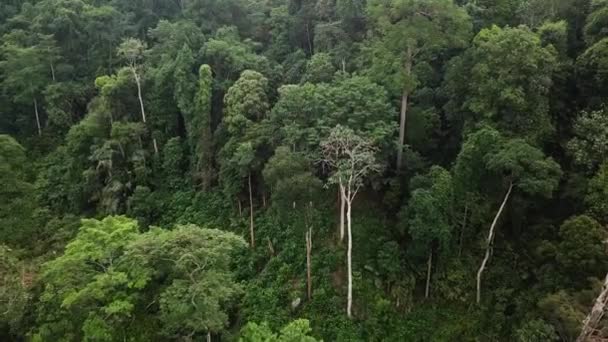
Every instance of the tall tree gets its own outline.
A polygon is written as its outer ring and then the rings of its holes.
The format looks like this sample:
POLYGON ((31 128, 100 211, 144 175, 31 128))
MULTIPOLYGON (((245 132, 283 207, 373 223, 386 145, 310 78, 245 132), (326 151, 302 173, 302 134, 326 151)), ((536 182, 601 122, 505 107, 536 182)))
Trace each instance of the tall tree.
POLYGON ((352 205, 354 200, 364 184, 367 177, 381 170, 381 166, 376 160, 377 149, 370 141, 355 134, 353 130, 337 125, 331 132, 328 138, 321 143, 322 158, 322 162, 330 168, 332 173, 328 181, 339 186, 342 199, 346 205, 347 241, 347 270, 348 276, 347 307, 346 309, 348 318, 352 316, 352 205))
MULTIPOLYGON (((141 40, 134 38, 126 38, 118 48, 118 54, 126 60, 127 64, 126 68, 130 71, 136 83, 142 121, 146 125, 147 123, 146 112, 144 107, 144 103, 142 93, 142 77, 143 71, 141 61, 143 57, 146 46, 141 40)), ((155 154, 158 154, 159 150, 156 138, 153 134, 152 138, 155 154)))
POLYGON ((420 73, 432 63, 435 58, 453 49, 466 47, 471 31, 471 23, 465 10, 454 4, 452 0, 432 0, 382 1, 369 1, 369 12, 372 19, 374 36, 370 38, 369 49, 371 56, 371 67, 369 71, 370 75, 386 85, 393 95, 400 94, 400 103, 399 136, 397 144, 397 159, 396 166, 398 170, 402 168, 408 110, 411 106, 411 95, 421 82, 420 73))

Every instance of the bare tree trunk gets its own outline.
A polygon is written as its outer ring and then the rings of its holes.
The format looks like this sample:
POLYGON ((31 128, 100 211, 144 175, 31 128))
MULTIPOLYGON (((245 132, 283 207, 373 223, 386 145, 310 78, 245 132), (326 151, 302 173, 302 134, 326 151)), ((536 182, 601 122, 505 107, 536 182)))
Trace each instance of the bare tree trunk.
POLYGON ((238 207, 239 215, 240 217, 244 216, 242 214, 242 204, 240 198, 237 199, 238 207))
POLYGON ((343 242, 344 238, 345 224, 345 212, 346 202, 345 189, 343 185, 339 184, 339 188, 338 190, 339 194, 340 206, 340 221, 339 225, 340 237, 340 242, 343 242))
POLYGON ((211 333, 210 330, 207 334, 207 339, 206 337, 207 342, 211 342, 211 333))
POLYGON ((52 62, 50 62, 50 65, 52 77, 53 82, 57 81, 56 80, 55 71, 54 66, 52 62))
POLYGON ((267 238, 268 246, 271 257, 275 256, 275 251, 271 240, 269 239, 271 238, 267 238))
POLYGON ((581 332, 576 341, 577 342, 586 342, 591 340, 592 336, 598 329, 599 323, 603 317, 608 303, 608 274, 604 281, 602 289, 600 293, 596 299, 591 311, 586 317, 583 322, 583 326, 581 332))
POLYGON ((249 197, 250 211, 250 240, 251 248, 255 248, 254 226, 254 215, 252 199, 252 194, 251 177, 251 173, 249 173, 248 178, 249 197))
POLYGON ((432 268, 432 262, 433 252, 432 247, 429 253, 429 256, 427 264, 427 274, 426 281, 425 294, 425 298, 427 298, 429 297, 430 289, 430 284, 432 268))
POLYGON ((309 25, 310 27, 309 23, 306 23, 306 28, 307 38, 310 54, 312 55, 314 54, 313 49, 311 38, 310 30, 309 25))
POLYGON ((347 202, 347 243, 348 241, 347 250, 347 269, 348 275, 347 310, 347 315, 349 318, 352 317, 352 237, 351 214, 352 201, 350 198, 350 189, 349 192, 349 198, 347 202))
POLYGON ((311 268, 311 261, 312 239, 312 230, 313 229, 309 228, 306 234, 306 252, 307 274, 307 292, 308 299, 309 301, 312 297, 312 291, 311 268))
MULTIPOLYGON (((142 119, 142 121, 145 125, 147 123, 142 94, 141 87, 141 82, 140 78, 135 69, 136 68, 132 68, 132 72, 134 76, 136 82, 138 93, 138 100, 139 100, 142 119)), ((155 154, 158 154, 159 151, 158 146, 156 139, 156 138, 152 137, 155 154)))
POLYGON ((36 98, 34 96, 33 103, 34 105, 36 122, 37 126, 38 134, 40 136, 42 135, 41 130, 41 124, 40 119, 37 102, 36 98))
MULTIPOLYGON (((406 122, 408 105, 409 93, 408 89, 404 89, 401 100, 400 118, 399 135, 399 143, 397 157, 397 170, 401 169, 403 161, 403 149, 405 144, 405 140, 406 122)), ((406 54, 405 72, 408 77, 411 73, 412 61, 412 49, 408 46, 406 54)))
POLYGON ((465 204, 465 209, 463 219, 460 233, 459 242, 458 257, 460 258, 461 256, 463 245, 464 232, 466 227, 467 218, 468 210, 468 203, 465 204))
POLYGON ((477 288, 476 301, 479 305, 481 298, 481 278, 484 271, 491 252, 494 237, 494 233, 497 222, 502 213, 512 191, 513 183, 510 183, 508 190, 498 211, 490 227, 489 233, 486 242, 486 249, 484 258, 480 267, 477 274, 477 288))

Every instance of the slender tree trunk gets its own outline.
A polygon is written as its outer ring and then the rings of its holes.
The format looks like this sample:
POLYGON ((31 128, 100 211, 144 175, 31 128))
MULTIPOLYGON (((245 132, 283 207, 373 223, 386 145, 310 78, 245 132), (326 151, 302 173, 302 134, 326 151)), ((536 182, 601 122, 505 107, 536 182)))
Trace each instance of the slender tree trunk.
POLYGON ((608 274, 604 281, 602 289, 600 293, 596 299, 591 311, 586 317, 583 321, 583 326, 581 332, 576 341, 577 342, 585 342, 590 341, 594 333, 598 330, 598 326, 604 315, 608 301, 608 274))
POLYGON ((310 30, 309 26, 311 25, 308 23, 306 23, 306 28, 307 38, 310 54, 312 55, 314 54, 313 49, 311 37, 310 30))
POLYGON ((349 198, 347 202, 347 215, 346 213, 347 221, 347 269, 348 275, 347 310, 347 315, 349 318, 352 317, 352 237, 351 214, 352 201, 350 198, 350 189, 349 192, 349 198))
MULTIPOLYGON (((403 161, 403 150, 405 143, 406 120, 407 116, 408 103, 409 95, 409 91, 405 88, 404 88, 401 99, 400 119, 399 134, 399 143, 397 157, 397 170, 401 169, 403 161)), ((412 62, 412 49, 408 46, 406 54, 405 71, 407 77, 411 74, 412 62)))
POLYGON ((211 342, 211 334, 210 330, 207 334, 206 340, 207 342, 211 342))
POLYGON ((249 197, 250 211, 250 237, 251 249, 255 248, 254 224, 254 215, 252 199, 252 194, 251 177, 251 173, 249 173, 248 178, 249 197))
POLYGON ((56 80, 55 71, 54 66, 52 62, 50 62, 50 65, 52 77, 53 82, 57 81, 56 80))
POLYGON ((240 198, 238 198, 237 201, 238 205, 239 217, 243 218, 241 217, 243 216, 242 214, 242 204, 240 198))
POLYGON ((338 190, 339 194, 340 206, 340 221, 339 225, 340 237, 340 242, 343 242, 344 238, 345 224, 345 214, 346 200, 345 189, 343 185, 339 184, 339 188, 338 190))
MULTIPOLYGON (((140 78, 135 69, 136 68, 132 68, 132 71, 136 82, 141 113, 142 118, 142 122, 145 124, 147 123, 144 105, 141 88, 141 82, 140 78)), ((155 154, 158 154, 159 151, 158 146, 156 139, 156 138, 152 137, 154 150, 155 154)))
POLYGON ((40 136, 42 135, 41 130, 41 124, 40 119, 37 102, 36 98, 34 96, 33 101, 35 112, 36 123, 37 125, 38 135, 40 136))
POLYGON ((275 256, 275 251, 271 240, 269 239, 271 238, 267 238, 268 246, 271 257, 275 256))
POLYGON ((458 257, 460 258, 461 256, 463 245, 464 232, 466 227, 467 218, 468 210, 468 203, 466 203, 465 206, 464 214, 462 224, 460 233, 459 242, 458 257))
POLYGON ((311 268, 311 262, 312 240, 312 230, 313 229, 309 228, 306 234, 306 252, 307 274, 307 292, 308 299, 309 301, 312 297, 312 291, 311 268))
POLYGON ((427 264, 427 274, 426 281, 425 294, 425 298, 429 298, 430 290, 430 284, 432 268, 432 262, 433 252, 432 247, 429 253, 429 256, 427 264))
POLYGON ((486 242, 486 249, 484 258, 480 267, 477 274, 477 287, 476 302, 479 304, 481 300, 481 278, 491 253, 492 245, 494 237, 495 228, 499 218, 500 217, 509 198, 513 187, 513 183, 510 183, 508 190, 498 211, 490 227, 489 233, 486 242))

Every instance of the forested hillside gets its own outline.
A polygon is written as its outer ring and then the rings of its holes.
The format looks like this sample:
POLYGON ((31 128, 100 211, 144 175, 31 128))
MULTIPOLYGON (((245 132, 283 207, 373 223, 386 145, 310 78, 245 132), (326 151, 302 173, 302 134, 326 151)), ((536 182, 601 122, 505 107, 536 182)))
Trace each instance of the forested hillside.
POLYGON ((608 288, 600 295, 608 264, 608 0, 0 0, 0 341, 218 341, 269 342, 324 341, 598 341, 608 339, 608 323, 602 319, 608 288))

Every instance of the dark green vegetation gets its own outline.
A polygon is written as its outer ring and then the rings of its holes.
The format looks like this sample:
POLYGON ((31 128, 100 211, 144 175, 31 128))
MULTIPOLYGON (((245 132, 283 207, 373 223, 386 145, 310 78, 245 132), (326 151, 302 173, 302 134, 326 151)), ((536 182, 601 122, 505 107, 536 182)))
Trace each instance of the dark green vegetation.
POLYGON ((0 341, 230 341, 575 341, 608 269, 608 8, 607 0, 4 0, 0 1, 0 341))

